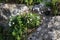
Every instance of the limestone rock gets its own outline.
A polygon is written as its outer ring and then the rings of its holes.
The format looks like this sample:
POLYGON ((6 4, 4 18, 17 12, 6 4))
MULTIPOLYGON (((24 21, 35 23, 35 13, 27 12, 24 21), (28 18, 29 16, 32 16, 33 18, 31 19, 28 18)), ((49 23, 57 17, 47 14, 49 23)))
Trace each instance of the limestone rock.
POLYGON ((47 6, 43 3, 33 6, 32 10, 37 13, 41 14, 41 12, 45 11, 46 7, 47 6))
POLYGON ((60 40, 60 16, 54 16, 54 18, 53 16, 51 20, 48 24, 48 28, 50 28, 54 31, 51 32, 54 34, 53 36, 55 37, 52 39, 56 40, 60 40), (53 32, 54 32, 55 33, 53 33, 53 32))
POLYGON ((32 11, 37 13, 41 14, 45 13, 43 14, 51 14, 51 8, 46 6, 45 3, 41 3, 32 7, 32 11))
POLYGON ((31 34, 30 35, 28 38, 28 40, 60 40, 60 16, 53 16, 55 17, 49 16, 43 16, 45 17, 43 21, 43 24, 38 28, 37 28, 36 32, 35 32, 31 34), (47 19, 47 20, 46 21, 46 19, 47 19))
POLYGON ((22 14, 23 13, 28 13, 29 9, 26 5, 22 4, 6 4, 0 3, 0 26, 4 26, 2 27, 7 28, 8 26, 8 21, 10 18, 10 17, 22 14))
POLYGON ((52 17, 52 18, 48 24, 48 27, 60 28, 60 16, 54 16, 56 17, 52 17))

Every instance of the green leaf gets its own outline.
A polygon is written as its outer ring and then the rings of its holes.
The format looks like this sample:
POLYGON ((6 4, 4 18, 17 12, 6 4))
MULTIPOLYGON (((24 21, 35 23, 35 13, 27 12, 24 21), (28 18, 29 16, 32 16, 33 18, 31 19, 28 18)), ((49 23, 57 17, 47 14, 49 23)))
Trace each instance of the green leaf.
POLYGON ((56 0, 52 0, 53 5, 56 5, 54 4, 58 1, 56 0))
POLYGON ((14 30, 12 33, 13 36, 16 36, 16 32, 14 30))
POLYGON ((31 5, 33 1, 34 0, 29 0, 29 4, 31 5))
POLYGON ((18 40, 20 40, 20 38, 18 34, 16 38, 18 40))

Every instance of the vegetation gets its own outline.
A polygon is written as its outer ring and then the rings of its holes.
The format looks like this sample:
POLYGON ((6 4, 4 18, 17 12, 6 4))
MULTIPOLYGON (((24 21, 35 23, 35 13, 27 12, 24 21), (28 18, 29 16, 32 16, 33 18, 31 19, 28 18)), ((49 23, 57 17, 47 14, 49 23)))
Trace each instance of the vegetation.
POLYGON ((9 33, 14 36, 17 40, 26 40, 27 32, 28 29, 31 28, 36 28, 40 23, 40 16, 37 14, 32 13, 34 14, 30 13, 27 13, 29 14, 25 14, 14 17, 10 19, 9 24, 10 28, 9 29, 9 33))
POLYGON ((59 14, 58 13, 58 6, 57 6, 60 2, 60 0, 51 0, 51 2, 45 2, 46 6, 51 8, 52 13, 55 15, 59 14))
POLYGON ((0 2, 11 3, 25 3, 26 5, 30 5, 35 3, 39 3, 43 1, 41 0, 0 0, 0 2))
MULTIPOLYGON (((13 17, 9 20, 9 27, 10 27, 8 31, 7 29, 8 33, 9 34, 15 39, 18 40, 26 40, 27 36, 27 31, 28 29, 32 29, 38 27, 40 25, 41 19, 40 15, 33 13, 27 13, 29 14, 24 13, 26 14, 21 14, 17 16, 13 17)), ((57 3, 60 3, 60 0, 53 0, 50 2, 45 2, 42 0, 12 0, 14 1, 10 0, 0 0, 0 2, 9 3, 19 3, 29 5, 27 6, 31 5, 40 4, 38 3, 44 2, 45 3, 47 7, 51 7, 52 11, 55 15, 59 12, 58 11, 57 3)), ((4 29, 0 27, 0 40, 3 40, 3 35, 1 34, 3 34, 2 30, 4 29)), ((11 36, 9 36, 9 37, 10 37, 11 36)), ((12 40, 13 40, 13 39, 12 38, 12 40)))
POLYGON ((3 36, 0 32, 0 40, 3 40, 3 36))

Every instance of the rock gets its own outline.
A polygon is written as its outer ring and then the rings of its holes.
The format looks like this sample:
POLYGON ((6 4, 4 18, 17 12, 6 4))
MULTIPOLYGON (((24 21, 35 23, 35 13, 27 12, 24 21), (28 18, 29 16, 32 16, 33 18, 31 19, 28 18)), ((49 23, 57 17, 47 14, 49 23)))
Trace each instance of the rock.
POLYGON ((2 8, 7 9, 9 9, 13 17, 14 13, 16 15, 18 13, 23 13, 26 12, 27 14, 29 9, 26 5, 22 4, 4 4, 6 5, 2 8))
POLYGON ((3 26, 4 28, 8 28, 8 20, 13 16, 19 15, 24 13, 28 13, 29 9, 26 5, 22 4, 6 4, 0 3, 0 26, 3 26))
POLYGON ((35 12, 40 14, 44 12, 46 8, 46 5, 44 3, 40 3, 40 4, 33 6, 32 10, 35 12))
POLYGON ((51 2, 51 0, 42 0, 45 2, 51 2))
POLYGON ((48 27, 53 27, 60 28, 60 16, 54 16, 56 17, 52 17, 52 18, 48 24, 48 27))
POLYGON ((31 34, 30 35, 28 38, 28 40, 32 40, 29 38, 32 38, 34 40, 52 40, 53 35, 52 37, 53 33, 49 31, 51 30, 48 28, 48 22, 49 22, 51 18, 48 16, 49 17, 43 16, 43 21, 42 25, 39 25, 41 26, 37 28, 36 32, 35 32, 31 34), (36 38, 33 38, 33 34, 34 36, 36 38), (49 32, 49 33, 48 34, 48 32, 49 32))
POLYGON ((45 3, 40 3, 40 4, 33 6, 32 11, 40 14, 44 14, 43 13, 47 15, 51 14, 51 8, 46 6, 45 3))
POLYGON ((60 16, 54 16, 53 18, 52 16, 44 16, 45 18, 43 18, 43 22, 41 26, 37 28, 37 30, 34 33, 30 34, 30 36, 28 37, 28 40, 34 39, 33 40, 60 40, 60 16), (35 35, 33 36, 33 35, 35 35), (30 38, 32 38, 30 39, 30 38), (47 19, 47 20, 46 20, 47 19), (33 38, 34 37, 34 38, 33 38))
POLYGON ((48 28, 50 28, 54 31, 51 32, 55 35, 53 35, 54 38, 52 39, 56 40, 60 40, 60 16, 54 16, 54 18, 53 16, 51 20, 48 24, 48 28))

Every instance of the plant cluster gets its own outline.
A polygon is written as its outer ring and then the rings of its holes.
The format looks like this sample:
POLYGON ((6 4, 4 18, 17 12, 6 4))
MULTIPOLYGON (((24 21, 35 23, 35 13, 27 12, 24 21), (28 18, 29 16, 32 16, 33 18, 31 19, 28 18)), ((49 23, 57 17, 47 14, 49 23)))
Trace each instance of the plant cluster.
POLYGON ((12 3, 26 3, 26 5, 30 5, 35 3, 39 3, 43 0, 0 0, 0 2, 12 3))
MULTIPOLYGON (((33 13, 28 13, 26 14, 21 14, 11 18, 9 21, 9 28, 8 33, 12 35, 14 39, 15 38, 17 40, 26 40, 27 34, 27 30, 30 29, 38 27, 40 24, 41 19, 40 15, 33 13)), ((34 5, 36 3, 40 3, 44 0, 12 0, 14 1, 10 0, 0 0, 0 2, 4 2, 3 1, 7 2, 11 2, 22 3, 26 3, 26 5, 32 5, 33 4, 34 5)), ((45 3, 47 7, 51 7, 53 13, 56 14, 58 13, 58 8, 57 3, 60 3, 60 0, 53 0, 50 2, 45 2, 45 3)), ((0 28, 0 33, 1 31, 0 36, 0 40, 3 40, 2 31, 3 28, 0 28)))
POLYGON ((9 22, 9 27, 10 25, 9 32, 10 34, 14 36, 17 40, 25 40, 26 39, 27 35, 27 30, 30 28, 36 28, 39 24, 40 26, 40 20, 41 20, 39 15, 37 14, 32 13, 34 14, 30 13, 27 13, 29 14, 22 14, 15 17, 12 17, 9 22), (24 37, 25 39, 23 39, 24 37))
POLYGON ((60 2, 60 0, 51 0, 51 2, 47 2, 46 5, 46 6, 50 7, 52 12, 54 15, 58 14, 58 6, 57 6, 60 2))

